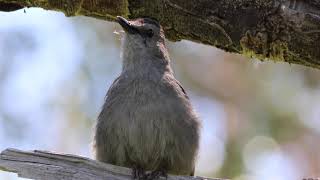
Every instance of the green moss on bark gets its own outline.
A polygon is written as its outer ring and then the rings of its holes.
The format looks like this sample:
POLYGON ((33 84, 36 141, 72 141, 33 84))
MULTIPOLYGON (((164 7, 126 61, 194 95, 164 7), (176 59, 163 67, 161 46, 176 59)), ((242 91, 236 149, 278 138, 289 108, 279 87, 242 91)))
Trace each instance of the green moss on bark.
POLYGON ((320 20, 319 16, 320 12, 319 0, 307 1, 301 1, 294 7, 290 6, 284 1, 262 0, 181 0, 77 0, 0 0, 0 3, 5 2, 14 3, 20 5, 15 7, 41 7, 45 9, 60 11, 69 16, 83 15, 113 21, 117 15, 133 18, 142 17, 151 17, 159 20, 165 30, 166 36, 169 40, 177 41, 185 39, 210 45, 223 49, 229 52, 239 53, 262 60, 267 60, 282 61, 320 68, 320 46, 316 46, 320 40, 320 20))

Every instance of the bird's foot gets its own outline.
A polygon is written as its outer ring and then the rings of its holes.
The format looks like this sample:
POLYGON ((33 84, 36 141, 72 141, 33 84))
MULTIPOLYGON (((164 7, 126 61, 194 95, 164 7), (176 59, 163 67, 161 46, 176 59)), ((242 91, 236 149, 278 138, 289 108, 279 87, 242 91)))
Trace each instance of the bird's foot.
POLYGON ((156 180, 160 178, 160 177, 164 177, 166 180, 168 176, 166 171, 162 170, 154 170, 156 171, 152 171, 151 173, 146 174, 147 178, 146 180, 156 180))
POLYGON ((156 180, 160 178, 160 177, 164 177, 166 180, 168 176, 166 171, 162 170, 156 170, 149 173, 146 173, 144 169, 140 167, 134 167, 132 171, 132 176, 134 180, 156 180))
POLYGON ((134 167, 132 170, 132 176, 134 180, 146 180, 146 178, 147 174, 145 172, 143 168, 139 167, 134 167))

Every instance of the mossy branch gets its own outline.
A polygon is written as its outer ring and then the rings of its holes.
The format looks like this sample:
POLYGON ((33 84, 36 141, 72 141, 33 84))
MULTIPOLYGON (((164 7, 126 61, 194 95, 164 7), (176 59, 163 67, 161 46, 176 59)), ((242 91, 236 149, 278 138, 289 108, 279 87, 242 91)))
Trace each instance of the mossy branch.
POLYGON ((191 0, 187 1, 173 0, 90 0, 0 0, 0 11, 11 11, 20 9, 26 7, 40 7, 49 10, 61 11, 67 16, 74 16, 83 15, 112 21, 116 15, 120 15, 132 18, 147 16, 158 19, 164 27, 167 38, 174 41, 186 39, 214 46, 229 52, 239 53, 249 57, 261 60, 271 60, 291 63, 314 67, 320 69, 320 0, 301 1, 291 0, 214 0, 191 0))

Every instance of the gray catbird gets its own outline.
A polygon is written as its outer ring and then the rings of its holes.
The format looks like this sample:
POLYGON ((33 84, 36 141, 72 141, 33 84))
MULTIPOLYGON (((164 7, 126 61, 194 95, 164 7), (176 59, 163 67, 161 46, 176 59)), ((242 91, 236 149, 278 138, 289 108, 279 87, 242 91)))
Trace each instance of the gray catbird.
POLYGON ((104 105, 96 123, 94 138, 94 146, 96 159, 100 161, 116 165, 153 171, 161 171, 178 175, 194 175, 195 161, 199 143, 199 121, 191 105, 188 97, 181 85, 175 78, 169 63, 170 59, 165 44, 165 39, 163 29, 157 21, 150 18, 141 18, 133 20, 127 20, 122 17, 117 17, 118 22, 126 32, 123 41, 122 53, 123 65, 122 71, 120 75, 113 83, 107 93, 104 105))

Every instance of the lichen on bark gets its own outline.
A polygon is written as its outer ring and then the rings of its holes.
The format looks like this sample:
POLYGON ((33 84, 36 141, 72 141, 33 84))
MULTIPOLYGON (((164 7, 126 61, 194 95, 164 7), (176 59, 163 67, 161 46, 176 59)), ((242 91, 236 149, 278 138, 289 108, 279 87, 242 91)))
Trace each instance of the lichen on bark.
POLYGON ((0 10, 4 11, 24 7, 37 7, 64 12, 68 16, 83 15, 113 21, 118 14, 129 18, 146 17, 151 17, 159 20, 165 31, 167 39, 175 41, 185 39, 214 46, 229 52, 244 54, 244 55, 262 60, 267 60, 282 61, 320 68, 320 46, 318 45, 320 40, 320 0, 302 1, 282 0, 190 0, 120 0, 116 1, 112 0, 22 0, 18 1, 14 0, 0 0, 0 10))

